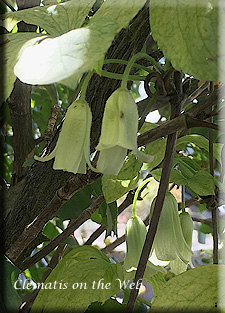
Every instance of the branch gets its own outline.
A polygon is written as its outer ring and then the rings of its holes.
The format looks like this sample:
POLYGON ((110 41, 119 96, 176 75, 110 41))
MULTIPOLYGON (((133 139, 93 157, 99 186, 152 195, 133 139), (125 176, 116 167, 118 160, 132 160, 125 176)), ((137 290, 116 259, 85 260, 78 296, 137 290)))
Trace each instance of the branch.
POLYGON ((69 224, 69 226, 46 246, 41 250, 33 256, 27 260, 25 260, 21 265, 17 266, 23 271, 28 268, 35 264, 35 263, 39 261, 53 250, 81 225, 91 217, 91 216, 105 200, 103 194, 101 194, 97 199, 93 200, 92 204, 85 210, 81 213, 79 217, 69 224))
POLYGON ((206 116, 206 110, 213 105, 217 103, 217 101, 225 97, 225 85, 223 85, 218 88, 210 95, 204 100, 200 102, 196 105, 184 113, 177 117, 169 121, 164 122, 163 124, 142 134, 138 136, 138 146, 142 146, 154 141, 162 137, 166 137, 168 135, 183 129, 188 129, 188 120, 195 118, 202 119, 206 116))
POLYGON ((94 173, 88 179, 86 175, 76 175, 55 193, 55 195, 47 206, 35 219, 31 224, 27 226, 19 237, 10 248, 6 253, 7 257, 13 262, 15 262, 28 245, 34 240, 37 235, 42 229, 46 222, 53 218, 55 214, 62 205, 74 195, 77 191, 81 189, 88 184, 89 184, 96 180, 99 174, 94 173))
MULTIPOLYGON (((166 148, 163 168, 158 191, 154 208, 152 216, 149 227, 144 244, 138 266, 135 276, 134 280, 134 284, 137 285, 137 282, 143 277, 149 256, 153 243, 157 229, 158 223, 161 213, 167 188, 168 186, 170 173, 172 168, 174 154, 176 142, 176 132, 169 135, 167 139, 167 143, 166 148)), ((133 312, 134 306, 138 295, 139 289, 137 288, 131 290, 125 313, 133 312)), ((172 115, 176 113, 177 109, 171 107, 172 111, 172 115)))

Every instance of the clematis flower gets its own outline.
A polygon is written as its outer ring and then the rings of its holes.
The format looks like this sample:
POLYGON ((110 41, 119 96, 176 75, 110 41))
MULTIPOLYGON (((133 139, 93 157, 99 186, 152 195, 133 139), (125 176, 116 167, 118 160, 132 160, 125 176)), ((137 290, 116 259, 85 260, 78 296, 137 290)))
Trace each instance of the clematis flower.
POLYGON ((90 131, 91 127, 92 117, 91 111, 87 102, 83 100, 77 100, 71 104, 66 113, 65 117, 59 137, 54 150, 48 155, 44 157, 39 157, 35 156, 35 159, 42 162, 45 162, 55 158, 53 166, 54 170, 62 170, 70 172, 77 173, 86 174, 86 164, 90 165, 89 155, 90 153, 90 131))
POLYGON ((127 250, 126 255, 124 262, 124 267, 127 272, 129 272, 137 269, 138 264, 145 240, 147 232, 145 224, 143 222, 139 216, 133 216, 127 221, 126 226, 126 246, 127 250))
MULTIPOLYGON (((163 261, 171 261, 176 259, 177 257, 185 263, 189 263, 186 257, 186 251, 192 252, 184 238, 180 223, 178 209, 178 205, 176 200, 172 193, 167 192, 165 198, 162 210, 157 229, 151 253, 154 257, 156 259, 163 261)), ((150 213, 150 218, 151 218, 155 202, 155 199, 154 199, 151 206, 150 213)), ((158 264, 155 261, 154 264, 158 264)))
POLYGON ((100 139, 96 149, 100 151, 99 158, 97 164, 97 169, 104 174, 108 174, 117 175, 122 167, 128 148, 142 162, 150 163, 154 157, 145 154, 138 150, 137 145, 138 117, 137 106, 130 92, 126 89, 119 88, 110 96, 106 103, 103 119, 100 139))
MULTIPOLYGON (((130 280, 134 278, 137 268, 143 247, 145 240, 147 232, 146 226, 139 216, 132 216, 128 221, 126 225, 126 254, 124 262, 125 278, 130 280)), ((160 266, 156 266, 148 260, 145 272, 145 277, 149 278, 154 275, 158 272, 166 273, 165 269, 160 266)))
MULTIPOLYGON (((181 227, 185 241, 191 250, 192 244, 193 224, 193 223, 192 219, 188 212, 182 212, 179 216, 181 227)), ((187 264, 182 261, 178 256, 176 259, 170 262, 170 267, 173 272, 177 275, 187 270, 187 264)), ((191 259, 191 254, 192 254, 189 250, 185 249, 183 250, 182 254, 186 260, 187 259, 192 268, 193 266, 191 259)))

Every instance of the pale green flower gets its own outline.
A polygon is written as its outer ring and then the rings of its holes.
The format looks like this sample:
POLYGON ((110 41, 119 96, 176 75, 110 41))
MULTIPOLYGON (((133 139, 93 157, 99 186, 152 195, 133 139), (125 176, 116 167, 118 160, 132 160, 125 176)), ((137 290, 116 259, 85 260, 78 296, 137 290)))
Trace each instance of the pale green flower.
POLYGON ((127 221, 126 226, 126 234, 125 232, 126 238, 126 256, 124 262, 124 266, 125 270, 129 272, 137 269, 137 268, 141 253, 145 240, 147 232, 145 224, 143 222, 139 216, 133 216, 127 221))
MULTIPOLYGON (((139 216, 132 216, 128 221, 126 225, 126 254, 124 262, 125 275, 125 279, 129 279, 129 280, 133 279, 135 275, 143 247, 146 238, 147 230, 145 225, 139 216)), ((156 266, 149 261, 148 260, 147 264, 144 277, 148 277, 149 278, 159 272, 166 273, 165 269, 159 266, 156 266)))
MULTIPOLYGON (((191 250, 192 244, 193 224, 193 223, 192 219, 188 212, 182 212, 179 216, 181 227, 185 241, 191 250)), ((187 264, 182 261, 178 256, 176 259, 170 262, 170 267, 173 272, 177 275, 187 270, 187 264)), ((185 259, 189 261, 187 262, 193 267, 191 259, 192 252, 187 249, 185 247, 183 252, 182 250, 182 254, 185 259)))
POLYGON ((66 113, 65 117, 59 137, 54 150, 48 155, 44 157, 39 157, 35 156, 35 159, 42 162, 48 161, 53 158, 56 158, 52 167, 56 170, 62 170, 70 172, 77 173, 86 174, 86 166, 87 164, 91 166, 89 158, 90 152, 90 132, 92 120, 92 116, 91 111, 87 102, 83 100, 77 100, 71 104, 66 113))
MULTIPOLYGON (((171 261, 176 259, 177 257, 187 264, 189 262, 186 258, 186 251, 192 252, 191 251, 184 238, 180 223, 178 209, 178 205, 176 200, 172 193, 167 192, 165 198, 161 214, 152 248, 151 256, 154 250, 156 258, 162 261, 171 261)), ((151 218, 156 199, 154 199, 151 206, 150 213, 150 218, 151 218)))
POLYGON ((140 152, 137 147, 138 116, 137 107, 135 102, 130 92, 126 89, 119 88, 110 96, 106 103, 103 119, 100 139, 96 149, 100 151, 99 158, 97 164, 97 169, 101 172, 105 174, 117 175, 121 168, 128 150, 132 150, 132 153, 142 162, 152 162, 153 157, 140 152))

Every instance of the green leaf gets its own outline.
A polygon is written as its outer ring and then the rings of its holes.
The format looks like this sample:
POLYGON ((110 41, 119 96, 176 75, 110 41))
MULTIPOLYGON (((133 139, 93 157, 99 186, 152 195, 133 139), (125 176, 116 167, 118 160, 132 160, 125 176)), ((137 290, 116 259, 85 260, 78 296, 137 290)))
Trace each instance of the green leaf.
POLYGON ((117 234, 117 204, 115 200, 113 203, 106 204, 105 202, 103 203, 102 204, 99 209, 99 213, 102 215, 101 224, 104 224, 106 227, 106 237, 110 235, 111 235, 112 230, 116 236, 117 234))
POLYGON ((47 222, 44 227, 42 231, 43 235, 44 235, 50 239, 52 240, 52 239, 58 235, 59 235, 60 232, 56 226, 56 224, 52 220, 48 222, 47 222))
POLYGON ((154 299, 151 308, 148 312, 154 313, 159 312, 195 312, 195 311, 207 313, 212 312, 225 312, 217 310, 220 309, 220 303, 224 302, 224 295, 218 293, 218 288, 221 288, 225 278, 225 265, 214 265, 204 265, 187 271, 169 280, 160 290, 154 299))
MULTIPOLYGON (((176 169, 172 169, 171 172, 169 180, 170 183, 174 183, 179 186, 179 185, 186 184, 186 179, 180 171, 176 169)), ((162 169, 163 168, 159 168, 152 171, 151 170, 151 175, 153 176, 155 180, 159 181, 161 177, 162 169)))
POLYGON ((30 84, 48 84, 56 82, 61 82, 69 86, 80 78, 83 73, 92 69, 103 59, 106 52, 110 46, 112 41, 115 36, 123 27, 127 27, 129 22, 143 6, 145 2, 144 0, 134 1, 136 0, 125 0, 121 1, 107 0, 90 20, 87 26, 73 30, 55 38, 49 38, 36 45, 30 46, 24 50, 14 69, 15 73, 21 81, 30 84), (39 55, 44 55, 44 58, 40 58, 39 55))
POLYGON ((184 1, 186 0, 170 0, 169 2, 165 0, 154 0, 150 2, 150 21, 153 38, 157 41, 158 45, 163 51, 165 56, 171 60, 173 67, 180 71, 183 71, 201 80, 219 81, 219 62, 222 64, 225 60, 225 56, 219 50, 219 32, 218 15, 221 14, 221 19, 225 19, 225 13, 219 6, 219 0, 213 0, 197 2, 194 0, 184 1))
POLYGON ((18 293, 14 287, 13 286, 20 272, 20 270, 15 266, 1 253, 0 252, 0 257, 1 265, 4 270, 3 284, 4 288, 3 290, 1 287, 0 296, 2 300, 0 308, 3 309, 2 312, 14 312, 18 311, 22 301, 18 293))
POLYGON ((159 125, 155 123, 147 122, 145 121, 140 130, 139 133, 142 134, 152 129, 158 127, 156 126, 160 126, 159 125))
POLYGON ((159 164, 161 163, 164 158, 166 146, 166 139, 159 139, 150 143, 146 146, 145 153, 150 155, 154 156, 154 158, 152 162, 144 164, 143 169, 147 169, 150 171, 159 164))
POLYGON ((95 1, 93 0, 71 0, 64 3, 61 3, 57 5, 51 5, 31 8, 14 12, 7 13, 1 20, 5 19, 4 20, 4 27, 9 31, 21 20, 29 24, 33 24, 39 26, 47 31, 47 33, 53 36, 58 36, 63 34, 73 29, 81 27, 84 22, 86 17, 95 1))
MULTIPOLYGON (((179 186, 180 185, 185 185, 192 191, 193 191, 201 196, 212 195, 215 193, 215 180, 211 174, 207 171, 202 169, 193 173, 188 169, 184 171, 185 167, 183 167, 181 173, 179 170, 173 169, 171 171, 169 182, 174 183, 179 186), (182 174, 185 173, 186 175, 182 174)), ((160 168, 155 170, 151 171, 151 175, 153 176, 155 180, 159 181, 161 177, 162 169, 160 168)))
POLYGON ((131 189, 134 188, 137 183, 139 179, 139 172, 141 168, 142 163, 138 160, 137 160, 133 154, 129 154, 128 158, 125 161, 122 168, 117 176, 109 175, 103 175, 102 178, 102 187, 104 196, 106 200, 106 203, 110 203, 118 199, 131 189))
POLYGON ((90 185, 88 185, 73 195, 70 200, 69 200, 62 206, 60 208, 57 212, 57 216, 63 220, 72 219, 77 218, 85 209, 89 207, 92 202, 91 197, 92 189, 90 185))
POLYGON ((13 88, 14 83, 16 79, 13 69, 15 65, 18 60, 20 50, 25 43, 29 40, 33 39, 38 37, 40 38, 40 35, 35 33, 20 33, 14 34, 5 34, 0 36, 0 58, 4 67, 4 75, 1 75, 0 86, 0 94, 4 97, 3 101, 8 98, 13 88))
POLYGON ((156 296, 160 289, 164 286, 166 282, 165 278, 165 274, 161 273, 162 272, 157 272, 155 275, 151 276, 148 278, 145 276, 145 280, 150 283, 150 284, 152 287, 154 293, 154 297, 156 296))
MULTIPOLYGON (((186 144, 191 143, 192 143, 205 150, 209 152, 209 143, 208 139, 201 135, 195 134, 190 134, 192 135, 187 135, 182 137, 177 140, 177 147, 178 149, 179 145, 186 143, 186 144)), ((213 143, 213 155, 221 164, 221 152, 223 144, 221 143, 213 143)))
POLYGON ((49 311, 64 312, 76 311, 77 312, 84 312, 90 304, 97 301, 103 303, 113 295, 117 293, 120 289, 119 280, 123 281, 123 270, 121 264, 112 264, 106 255, 104 254, 96 248, 91 246, 83 246, 75 248, 64 257, 53 270, 45 282, 45 288, 40 291, 35 301, 31 311, 32 312, 40 311, 44 313, 49 311), (57 288, 53 290, 53 285, 55 281, 64 283, 64 289, 57 288))
POLYGON ((87 311, 84 312, 87 313, 96 313, 98 312, 103 313, 116 312, 120 313, 124 313, 126 308, 126 304, 121 304, 115 299, 109 299, 102 305, 101 303, 97 302, 90 305, 87 311))
POLYGON ((193 190, 193 191, 201 196, 214 195, 215 193, 215 185, 213 176, 208 172, 205 170, 201 170, 191 177, 192 178, 187 179, 186 184, 189 189, 193 190))
POLYGON ((212 227, 208 225, 204 224, 200 225, 200 226, 198 230, 199 231, 205 234, 209 234, 212 233, 212 227))

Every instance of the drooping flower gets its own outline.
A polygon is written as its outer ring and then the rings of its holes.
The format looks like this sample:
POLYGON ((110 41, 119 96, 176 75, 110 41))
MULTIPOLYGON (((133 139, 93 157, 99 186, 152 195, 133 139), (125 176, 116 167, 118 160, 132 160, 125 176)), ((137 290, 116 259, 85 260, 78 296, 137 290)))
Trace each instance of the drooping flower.
POLYGON ((136 104, 130 92, 126 89, 119 88, 110 96, 106 103, 103 119, 100 139, 96 149, 100 151, 99 158, 97 164, 97 169, 101 172, 105 174, 117 175, 121 168, 128 150, 132 150, 132 152, 141 162, 152 162, 153 157, 145 154, 138 150, 137 145, 138 117, 138 113, 136 104))
POLYGON ((71 104, 66 113, 61 132, 60 132, 58 140, 54 149, 50 154, 44 157, 39 157, 35 156, 35 159, 42 162, 45 162, 55 158, 53 166, 54 170, 62 170, 70 172, 77 173, 86 174, 86 164, 90 165, 89 154, 90 156, 90 131, 91 127, 92 117, 91 111, 87 102, 83 100, 77 100, 71 104))
MULTIPOLYGON (((162 261, 171 261, 176 259, 177 257, 187 264, 186 254, 184 251, 188 250, 190 253, 191 251, 184 238, 180 223, 178 209, 178 205, 176 200, 172 193, 167 192, 165 198, 162 210, 157 229, 151 252, 151 255, 154 251, 156 258, 162 261)), ((152 203, 150 211, 150 218, 151 218, 153 211, 155 203, 156 197, 152 203)))
MULTIPOLYGON (((146 226, 139 216, 132 216, 128 221, 126 225, 126 254, 124 262, 125 278, 130 280, 134 278, 138 265, 141 254, 145 240, 147 232, 146 226)), ((148 260, 145 272, 145 278, 149 278, 159 272, 166 273, 165 269, 160 266, 156 266, 148 260)))
POLYGON ((133 216, 127 221, 126 226, 126 256, 124 262, 124 266, 125 270, 129 272, 137 269, 137 268, 141 253, 145 240, 147 232, 145 224, 143 222, 139 216, 133 216))
MULTIPOLYGON (((192 244, 193 224, 192 218, 188 212, 182 212, 179 216, 181 227, 185 241, 191 250, 192 244)), ((187 264, 182 261, 178 256, 176 259, 170 262, 170 267, 173 272, 177 275, 183 272, 187 269, 187 264)), ((187 261, 188 259, 188 263, 193 267, 191 259, 191 254, 192 254, 189 250, 185 248, 182 254, 187 261)))

